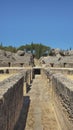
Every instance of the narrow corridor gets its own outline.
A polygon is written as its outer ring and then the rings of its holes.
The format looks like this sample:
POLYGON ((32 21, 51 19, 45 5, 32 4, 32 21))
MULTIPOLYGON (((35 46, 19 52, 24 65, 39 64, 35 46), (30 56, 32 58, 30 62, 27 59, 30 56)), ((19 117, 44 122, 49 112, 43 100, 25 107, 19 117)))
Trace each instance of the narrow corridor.
POLYGON ((24 102, 22 110, 20 117, 19 122, 16 126, 14 130, 60 130, 54 114, 54 111, 52 106, 51 91, 49 84, 47 80, 43 79, 41 75, 35 75, 35 79, 33 79, 33 83, 31 85, 30 89, 27 94, 26 94, 24 98, 24 102))

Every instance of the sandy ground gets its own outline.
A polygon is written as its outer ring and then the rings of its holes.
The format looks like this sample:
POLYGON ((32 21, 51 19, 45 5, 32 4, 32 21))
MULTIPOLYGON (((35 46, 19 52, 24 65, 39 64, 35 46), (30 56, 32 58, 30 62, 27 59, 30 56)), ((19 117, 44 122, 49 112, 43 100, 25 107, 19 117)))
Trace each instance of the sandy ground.
POLYGON ((25 95, 24 99, 23 106, 20 116, 19 121, 18 121, 16 126, 14 130, 59 130, 59 127, 55 117, 53 108, 52 103, 51 95, 50 92, 50 88, 48 82, 39 75, 36 75, 34 81, 33 79, 33 83, 29 87, 28 93, 25 95))
POLYGON ((68 78, 72 80, 73 80, 73 75, 67 75, 67 79, 68 78))
POLYGON ((0 81, 2 81, 7 78, 8 78, 14 74, 0 74, 0 81))

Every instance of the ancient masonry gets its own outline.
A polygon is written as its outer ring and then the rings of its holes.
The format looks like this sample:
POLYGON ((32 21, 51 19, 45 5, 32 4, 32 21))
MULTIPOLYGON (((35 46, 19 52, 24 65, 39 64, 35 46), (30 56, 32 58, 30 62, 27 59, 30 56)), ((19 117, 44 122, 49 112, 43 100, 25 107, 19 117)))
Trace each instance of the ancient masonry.
POLYGON ((55 72, 50 70, 46 70, 48 69, 44 70, 43 76, 45 73, 46 78, 49 78, 49 83, 52 90, 51 95, 52 93, 52 99, 55 112, 59 123, 61 127, 61 130, 69 130, 73 129, 73 81, 70 80, 65 77, 65 75, 62 75, 65 74, 72 74, 71 69, 70 71, 67 69, 63 71, 63 72, 63 74, 60 74, 62 73, 54 73, 57 71, 62 72, 62 71, 61 69, 56 69, 55 72))
POLYGON ((12 53, 7 51, 1 50, 0 51, 0 67, 20 67, 29 66, 33 66, 34 65, 33 61, 34 63, 33 58, 33 57, 31 53, 27 53, 23 51, 19 50, 19 51, 16 52, 18 53, 12 53))
MULTIPOLYGON (((42 78, 44 78, 47 82, 48 80, 48 84, 50 87, 51 91, 52 103, 54 110, 56 114, 56 117, 61 129, 59 130, 72 130, 73 128, 73 81, 70 80, 66 78, 65 77, 63 74, 59 73, 54 73, 57 72, 62 72, 62 70, 60 69, 53 69, 35 68, 30 68, 32 69, 23 70, 22 72, 22 70, 17 74, 1 82, 0 83, 0 130, 14 130, 14 128, 19 118, 20 113, 22 108, 23 101, 23 97, 27 91, 27 89, 33 79, 36 73, 37 74, 41 74, 42 78)), ((66 70, 64 69, 63 73, 68 73, 72 72, 71 70, 67 69, 66 70)), ((49 116, 49 113, 48 114, 49 116)))
POLYGON ((22 107, 23 101, 23 89, 25 89, 24 87, 26 86, 25 81, 28 85, 30 81, 30 71, 23 71, 25 72, 20 72, 20 73, 7 79, 2 82, 0 82, 0 130, 13 130, 16 123, 19 117, 20 112, 22 107))
POLYGON ((42 56, 40 59, 41 66, 42 65, 46 67, 61 67, 68 68, 66 67, 70 68, 73 68, 73 50, 68 50, 70 51, 66 50, 65 51, 58 49, 52 49, 49 55, 50 56, 42 56))

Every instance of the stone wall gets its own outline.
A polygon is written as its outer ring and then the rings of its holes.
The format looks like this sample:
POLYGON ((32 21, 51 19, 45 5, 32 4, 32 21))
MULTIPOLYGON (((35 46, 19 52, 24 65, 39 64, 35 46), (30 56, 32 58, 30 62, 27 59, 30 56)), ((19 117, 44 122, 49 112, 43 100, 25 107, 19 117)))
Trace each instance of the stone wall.
POLYGON ((33 69, 29 69, 26 71, 26 75, 24 84, 24 88, 22 89, 24 89, 23 93, 24 91, 23 95, 24 95, 30 90, 30 86, 32 85, 30 85, 33 79, 33 74, 34 76, 33 69))
POLYGON ((53 98, 53 102, 56 113, 58 117, 58 119, 63 128, 61 128, 65 130, 69 130, 73 129, 73 81, 70 80, 64 77, 63 75, 59 74, 54 74, 52 78, 52 88, 53 92, 52 90, 53 94, 52 92, 53 96, 52 94, 53 98))
POLYGON ((23 102, 23 94, 24 82, 28 82, 26 81, 26 77, 29 77, 30 73, 29 69, 28 71, 28 76, 27 73, 25 72, 27 71, 20 72, 20 73, 13 76, 1 82, 0 83, 0 130, 13 130, 16 123, 19 117, 23 102))
POLYGON ((53 72, 53 73, 57 73, 68 74, 72 75, 73 73, 73 68, 47 68, 47 70, 49 70, 53 72))
POLYGON ((51 92, 52 100, 52 105, 54 106, 54 110, 56 114, 57 120, 60 126, 61 126, 61 130, 72 130, 73 128, 73 81, 69 80, 70 79, 65 78, 65 76, 59 73, 53 74, 55 73, 49 70, 45 70, 44 69, 43 74, 44 72, 49 80, 50 87, 52 88, 52 94, 51 92))

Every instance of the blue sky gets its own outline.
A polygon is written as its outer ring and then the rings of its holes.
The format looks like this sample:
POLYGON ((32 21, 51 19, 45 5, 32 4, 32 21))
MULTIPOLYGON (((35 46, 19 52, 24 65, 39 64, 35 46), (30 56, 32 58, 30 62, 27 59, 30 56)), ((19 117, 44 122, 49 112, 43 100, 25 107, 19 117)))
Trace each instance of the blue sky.
POLYGON ((18 46, 30 43, 33 41, 33 43, 42 43, 49 46, 53 48, 68 49, 71 47, 73 50, 73 0, 0 0, 0 42, 2 42, 5 46, 7 45, 18 46))

